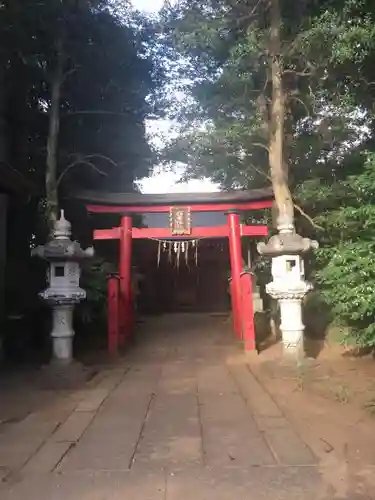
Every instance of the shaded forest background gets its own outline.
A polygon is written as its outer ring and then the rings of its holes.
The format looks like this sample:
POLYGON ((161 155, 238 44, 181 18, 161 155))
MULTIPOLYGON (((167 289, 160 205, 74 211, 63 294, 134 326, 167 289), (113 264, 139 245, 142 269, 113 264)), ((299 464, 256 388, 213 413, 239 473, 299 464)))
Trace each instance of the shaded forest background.
MULTIPOLYGON (((269 151, 270 118, 273 88, 269 70, 274 57, 281 66, 284 92, 284 161, 288 168, 288 183, 293 195, 297 228, 302 234, 319 240, 321 247, 309 264, 310 276, 319 291, 310 302, 313 312, 328 311, 330 320, 344 327, 347 340, 369 347, 375 346, 375 262, 375 140, 374 104, 375 92, 375 6, 372 0, 279 0, 280 51, 271 51, 270 7, 273 0, 180 0, 164 7, 158 16, 148 17, 139 13, 124 1, 102 0, 48 0, 37 2, 3 0, 0 4, 0 28, 2 43, 0 50, 0 176, 14 176, 22 193, 12 199, 9 213, 6 309, 9 316, 21 315, 38 330, 43 311, 36 295, 44 286, 43 264, 30 261, 30 246, 46 241, 49 213, 48 180, 51 169, 55 169, 56 194, 74 224, 75 236, 85 245, 90 242, 92 228, 81 206, 68 197, 76 188, 130 191, 136 189, 135 180, 148 175, 153 165, 161 162, 167 170, 177 163, 186 166, 186 178, 210 177, 224 189, 261 187, 270 184, 269 151), (164 146, 156 150, 146 136, 146 120, 169 119, 174 126, 173 134, 163 138, 164 146), (54 90, 57 78, 60 82, 57 109, 54 90)), ((106 264, 97 260, 86 273, 83 285, 89 291, 89 301, 80 310, 80 321, 89 325, 103 315, 106 264)))
MULTIPOLYGON (((0 159, 1 177, 13 179, 12 185, 17 187, 18 195, 10 197, 8 219, 5 309, 9 320, 2 330, 9 333, 10 344, 21 343, 12 350, 19 352, 27 341, 22 332, 29 330, 36 348, 43 343, 49 328, 43 318, 49 316, 38 298, 38 292, 45 287, 45 265, 30 257, 30 248, 47 240, 52 210, 56 211, 56 197, 74 226, 74 236, 85 246, 92 244, 92 225, 83 207, 69 197, 72 192, 81 188, 87 189, 132 191, 136 189, 135 180, 148 175, 155 160, 155 152, 147 140, 145 121, 162 117, 168 49, 162 51, 155 33, 155 24, 132 9, 127 2, 107 0, 48 0, 37 2, 11 0, 0 2, 0 28, 2 44, 0 50, 0 104, 1 130, 0 159)), ((88 300, 79 310, 78 319, 81 329, 104 321, 107 263, 98 259, 84 272, 83 285, 88 291, 88 300)), ((103 224, 111 225, 110 219, 103 224)))

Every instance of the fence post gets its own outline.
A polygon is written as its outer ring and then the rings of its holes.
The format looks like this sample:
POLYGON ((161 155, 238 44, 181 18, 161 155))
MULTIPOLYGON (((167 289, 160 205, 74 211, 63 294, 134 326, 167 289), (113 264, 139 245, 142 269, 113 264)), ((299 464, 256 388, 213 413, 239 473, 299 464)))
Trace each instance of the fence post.
POLYGON ((110 355, 114 355, 118 354, 120 332, 119 303, 119 277, 116 275, 110 275, 108 279, 107 312, 108 338, 108 351, 110 355))
POLYGON ((241 317, 242 337, 244 344, 245 351, 254 351, 256 348, 255 334, 254 315, 253 299, 252 290, 252 275, 246 271, 241 274, 241 317))

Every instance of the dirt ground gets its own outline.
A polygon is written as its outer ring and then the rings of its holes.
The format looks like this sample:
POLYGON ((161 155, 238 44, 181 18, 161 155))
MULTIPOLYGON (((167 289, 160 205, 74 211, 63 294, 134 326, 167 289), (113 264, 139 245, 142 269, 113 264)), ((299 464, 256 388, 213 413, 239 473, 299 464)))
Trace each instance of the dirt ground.
POLYGON ((374 468, 375 464, 374 434, 375 414, 375 362, 372 355, 358 356, 355 350, 344 346, 329 337, 324 343, 316 341, 307 340, 307 352, 315 352, 315 358, 308 358, 301 367, 286 365, 282 360, 282 349, 280 344, 273 345, 251 359, 250 365, 253 372, 293 425, 318 457, 336 491, 332 498, 350 498, 353 491, 357 494, 364 494, 363 498, 373 498, 375 495, 366 496, 365 492, 375 486, 374 468))
MULTIPOLYGON (((329 401, 338 403, 341 408, 345 407, 347 412, 353 410, 362 412, 364 417, 369 417, 375 420, 375 360, 372 354, 358 355, 356 349, 342 345, 335 339, 334 332, 325 342, 306 339, 305 344, 307 355, 314 352, 314 357, 309 357, 303 366, 296 368, 295 372, 287 377, 294 391, 301 391, 319 396, 329 401)), ((281 358, 281 346, 276 344, 263 351, 258 360, 266 365, 281 358)))

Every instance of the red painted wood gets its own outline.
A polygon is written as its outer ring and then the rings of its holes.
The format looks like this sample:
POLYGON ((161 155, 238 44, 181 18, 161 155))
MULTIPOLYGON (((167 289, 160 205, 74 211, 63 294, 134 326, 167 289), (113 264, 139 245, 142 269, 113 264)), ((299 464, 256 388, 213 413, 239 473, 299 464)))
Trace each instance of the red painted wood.
POLYGON ((120 286, 120 345, 124 345, 132 334, 133 325, 133 321, 131 291, 131 270, 132 248, 132 220, 131 216, 127 215, 121 218, 120 245, 120 259, 119 264, 120 286))
MULTIPOLYGON (((182 237, 182 239, 189 237, 194 238, 209 237, 207 238, 224 237, 228 235, 228 228, 225 226, 216 226, 211 227, 200 227, 192 228, 190 235, 182 237)), ((171 238, 172 236, 170 228, 143 228, 139 229, 135 228, 133 230, 133 239, 140 239, 145 238, 166 239, 171 238)))
POLYGON ((260 225, 253 226, 245 225, 241 225, 241 235, 244 236, 259 236, 259 237, 268 235, 268 228, 265 224, 264 226, 260 225))
POLYGON ((108 280, 107 287, 108 285, 107 306, 108 337, 108 351, 110 355, 114 355, 118 354, 119 340, 119 279, 117 276, 111 276, 108 280))
MULTIPOLYGON (((226 203, 218 204, 201 204, 191 205, 190 208, 192 212, 225 212, 231 210, 240 210, 244 211, 257 210, 268 208, 271 208, 273 204, 273 200, 266 200, 243 202, 231 204, 226 203)), ((121 214, 125 212, 140 213, 169 213, 171 207, 169 205, 157 206, 131 206, 101 205, 87 204, 86 207, 89 213, 119 213, 121 214)))
POLYGON ((120 238, 121 232, 121 228, 119 227, 114 227, 116 228, 108 229, 104 229, 94 230, 94 240, 110 240, 115 239, 119 240, 120 238))
POLYGON ((245 351, 252 351, 256 349, 255 334, 254 317, 253 302, 252 279, 252 275, 248 273, 243 273, 241 277, 241 304, 242 312, 241 316, 242 320, 242 337, 244 344, 245 351))
POLYGON ((238 312, 236 309, 235 291, 234 288, 233 280, 231 278, 230 283, 230 288, 231 304, 232 316, 234 332, 237 338, 240 340, 242 339, 241 334, 241 328, 238 322, 238 312))
MULTIPOLYGON (((193 228, 189 237, 194 238, 220 238, 229 236, 229 229, 227 225, 221 226, 197 227, 193 228)), ((169 228, 133 228, 133 238, 136 239, 150 238, 161 239, 166 239, 171 238, 171 232, 169 228)), ((267 226, 242 226, 241 234, 244 236, 265 236, 268 234, 268 230, 267 226)))
MULTIPOLYGON (((171 232, 169 228, 132 228, 132 238, 135 239, 166 239, 171 238, 171 232)), ((229 237, 229 229, 227 225, 223 226, 203 227, 193 228, 190 237, 195 238, 212 238, 229 237)), ((94 240, 120 239, 121 233, 120 228, 113 228, 111 229, 102 229, 94 231, 94 240)), ((241 236, 267 236, 268 232, 267 226, 251 226, 241 225, 241 236)))
POLYGON ((229 248, 231 268, 232 288, 231 298, 232 302, 232 310, 233 314, 234 330, 238 338, 241 338, 241 274, 243 269, 242 260, 241 233, 240 214, 232 212, 228 214, 229 236, 229 248))

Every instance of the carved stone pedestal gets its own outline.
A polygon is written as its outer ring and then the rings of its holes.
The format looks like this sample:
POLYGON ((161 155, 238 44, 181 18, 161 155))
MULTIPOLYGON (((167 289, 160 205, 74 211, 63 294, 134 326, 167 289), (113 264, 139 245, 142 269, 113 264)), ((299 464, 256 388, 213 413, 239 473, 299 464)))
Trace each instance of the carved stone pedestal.
POLYGON ((301 361, 304 357, 304 326, 302 318, 302 306, 305 295, 312 289, 312 285, 306 281, 301 281, 292 285, 284 282, 277 282, 273 281, 266 286, 266 290, 268 294, 279 302, 281 321, 280 328, 282 335, 283 353, 285 360, 294 360, 301 361))
POLYGON ((73 326, 73 315, 74 303, 67 303, 63 304, 56 304, 52 305, 53 327, 51 332, 53 352, 53 358, 61 363, 69 364, 73 358, 73 348, 72 350, 74 333, 73 326))

